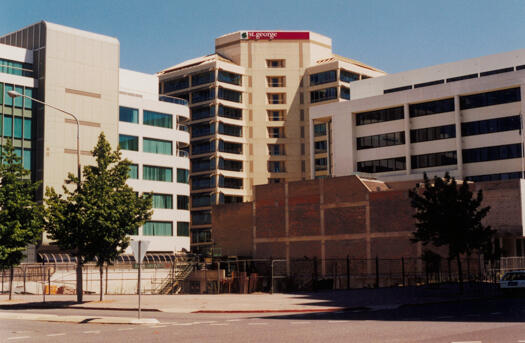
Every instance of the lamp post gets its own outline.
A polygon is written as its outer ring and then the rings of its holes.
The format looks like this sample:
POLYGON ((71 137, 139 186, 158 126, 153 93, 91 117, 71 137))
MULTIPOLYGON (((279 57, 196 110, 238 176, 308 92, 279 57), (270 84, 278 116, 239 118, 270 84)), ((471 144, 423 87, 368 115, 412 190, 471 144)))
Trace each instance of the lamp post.
POLYGON ((77 118, 74 114, 51 105, 44 102, 23 94, 17 92, 13 90, 8 91, 8 95, 13 99, 19 97, 27 98, 33 101, 49 107, 70 116, 75 120, 77 128, 76 146, 77 162, 77 172, 78 182, 77 187, 80 188, 81 174, 80 156, 79 139, 79 122, 77 118))

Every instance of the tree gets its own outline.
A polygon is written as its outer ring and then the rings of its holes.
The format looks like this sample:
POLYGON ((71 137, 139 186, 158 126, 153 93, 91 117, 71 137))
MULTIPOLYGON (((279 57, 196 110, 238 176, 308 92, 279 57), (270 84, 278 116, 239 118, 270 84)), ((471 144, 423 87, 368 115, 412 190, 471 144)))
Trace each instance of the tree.
POLYGON ((446 172, 444 178, 434 177, 432 183, 425 173, 423 187, 410 190, 409 195, 412 207, 415 209, 416 229, 411 240, 415 242, 422 242, 424 246, 430 243, 436 247, 448 246, 449 259, 456 259, 458 267, 459 279, 462 291, 463 278, 461 262, 461 255, 465 254, 469 255, 476 251, 482 253, 489 250, 495 230, 482 224, 482 219, 488 214, 490 207, 480 208, 483 198, 482 190, 478 191, 475 198, 469 188, 469 184, 465 181, 458 187, 457 181, 446 172))
POLYGON ((112 263, 129 245, 129 235, 135 234, 143 223, 151 217, 151 195, 139 195, 130 187, 126 184, 130 166, 130 161, 121 159, 121 154, 118 149, 113 151, 102 132, 92 153, 96 160, 96 165, 83 167, 83 181, 76 189, 70 190, 66 185, 77 184, 78 180, 70 173, 63 189, 63 195, 57 194, 53 188, 48 188, 46 192, 48 211, 46 229, 50 236, 61 249, 72 251, 77 259, 77 301, 82 303, 82 265, 89 261, 95 260, 100 272, 100 300, 103 300, 103 265, 112 263))
POLYGON ((21 160, 17 155, 10 139, 6 139, 2 152, 0 167, 0 264, 2 268, 10 267, 10 276, 9 299, 12 299, 14 267, 19 264, 24 256, 24 251, 28 244, 36 244, 41 237, 43 222, 43 206, 34 201, 35 195, 40 183, 31 181, 29 177, 30 171, 23 168, 21 160))

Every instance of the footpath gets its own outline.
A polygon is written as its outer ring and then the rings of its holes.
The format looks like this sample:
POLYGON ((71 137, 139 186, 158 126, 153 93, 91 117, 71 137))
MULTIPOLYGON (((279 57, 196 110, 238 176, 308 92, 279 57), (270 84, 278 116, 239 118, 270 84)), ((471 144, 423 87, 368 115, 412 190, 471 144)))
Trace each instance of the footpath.
MULTIPOLYGON (((269 294, 265 293, 243 294, 221 294, 141 295, 142 311, 157 312, 187 313, 293 313, 350 311, 355 310, 368 311, 394 309, 401 306, 463 301, 499 296, 498 288, 482 285, 466 285, 464 293, 460 295, 456 285, 433 287, 418 287, 363 289, 331 291, 269 294)), ((94 310, 122 311, 122 317, 98 317, 88 322, 111 323, 142 323, 135 320, 134 315, 125 311, 137 311, 137 295, 106 295, 101 303, 98 295, 84 295, 84 303, 76 304, 76 295, 46 295, 46 303, 41 295, 15 294, 10 302, 5 294, 0 296, 0 318, 59 321, 86 322, 88 316, 66 316, 71 320, 61 320, 60 316, 40 319, 20 318, 25 312, 15 312, 11 310, 25 309, 62 308, 94 310), (16 318, 9 318, 16 315, 16 318)))

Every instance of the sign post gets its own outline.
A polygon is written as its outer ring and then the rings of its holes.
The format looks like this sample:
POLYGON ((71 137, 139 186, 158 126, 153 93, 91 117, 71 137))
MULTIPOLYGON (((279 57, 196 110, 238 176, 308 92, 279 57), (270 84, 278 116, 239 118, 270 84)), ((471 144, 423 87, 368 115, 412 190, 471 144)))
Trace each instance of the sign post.
POLYGON ((146 252, 149 246, 150 241, 145 241, 140 240, 136 241, 131 241, 131 245, 133 253, 135 259, 138 263, 138 285, 137 289, 138 295, 138 319, 141 320, 141 265, 146 252))

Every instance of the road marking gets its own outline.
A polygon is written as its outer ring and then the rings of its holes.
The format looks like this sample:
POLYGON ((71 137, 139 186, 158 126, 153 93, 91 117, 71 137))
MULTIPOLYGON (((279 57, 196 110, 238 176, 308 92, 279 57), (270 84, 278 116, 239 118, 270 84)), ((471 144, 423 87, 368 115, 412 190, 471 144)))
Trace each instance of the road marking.
POLYGON ((299 325, 306 324, 310 324, 310 322, 292 322, 289 324, 294 325, 299 325))
POLYGON ((132 330, 135 328, 121 328, 116 331, 125 331, 132 330))
POLYGON ((453 343, 482 343, 482 341, 452 341, 454 342, 450 342, 453 343))
POLYGON ((225 320, 229 322, 234 322, 241 321, 241 319, 228 319, 230 320, 225 320))
POLYGON ((158 325, 154 326, 150 326, 150 328, 163 328, 168 326, 166 325, 158 325))
POLYGON ((85 331, 82 333, 87 334, 98 334, 101 332, 98 330, 94 330, 92 331, 85 331))
POLYGON ((351 321, 345 320, 329 320, 328 323, 347 323, 351 321))
POLYGON ((12 340, 23 339, 27 339, 32 337, 29 336, 19 336, 15 337, 9 337, 8 340, 12 340))
POLYGON ((190 326, 194 324, 192 323, 176 323, 171 325, 178 326, 190 326))
POLYGON ((196 321, 198 322, 193 322, 193 324, 207 324, 216 323, 216 321, 196 321))
POLYGON ((267 325, 267 323, 248 323, 248 325, 267 325))
POLYGON ((225 323, 213 323, 209 325, 214 326, 226 326, 230 324, 225 323))
POLYGON ((519 343, 525 343, 525 340, 518 340, 519 343))
POLYGON ((53 334, 47 334, 46 336, 52 337, 57 336, 62 336, 67 334, 65 333, 57 333, 53 334))

